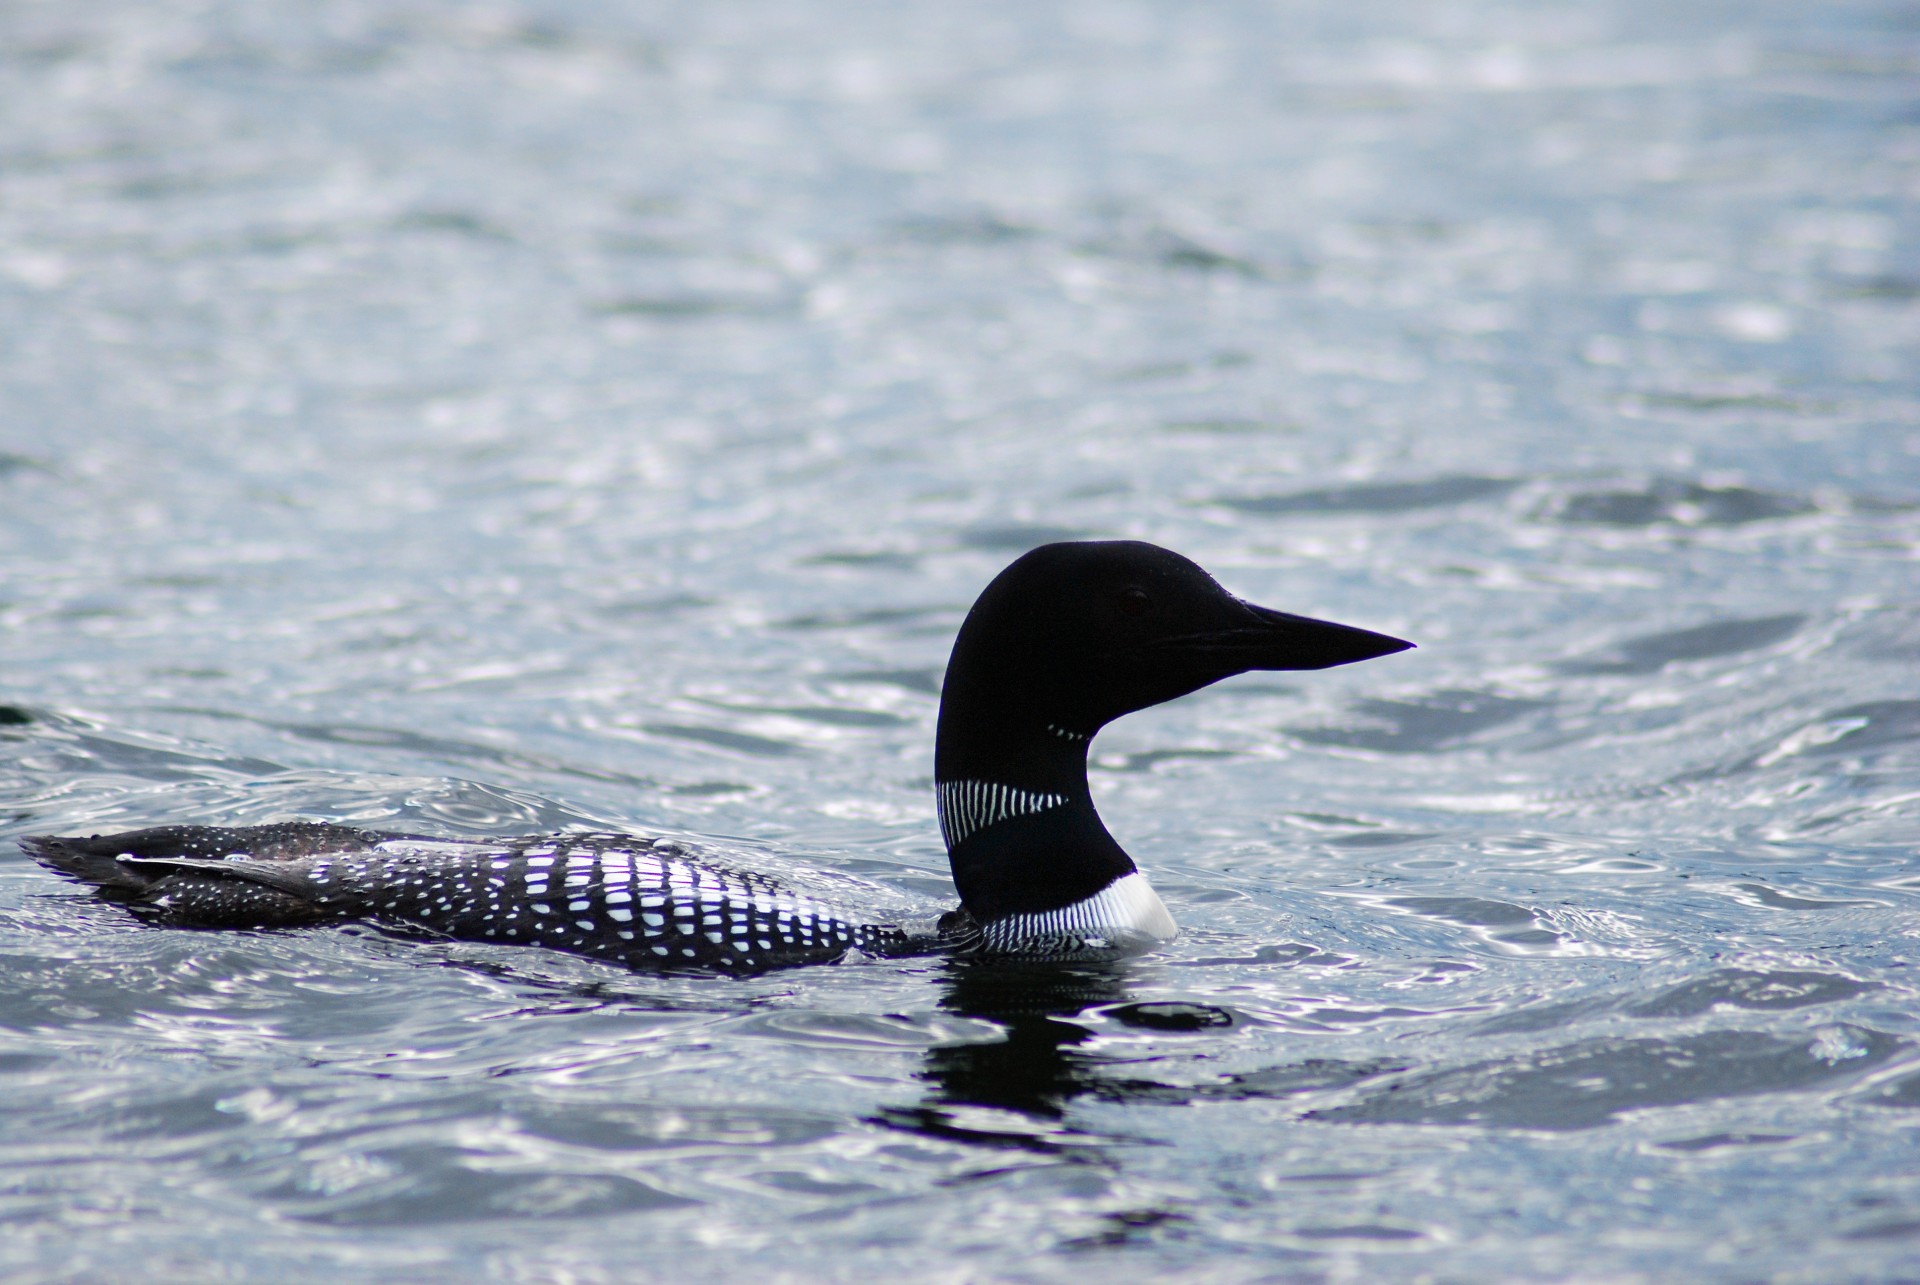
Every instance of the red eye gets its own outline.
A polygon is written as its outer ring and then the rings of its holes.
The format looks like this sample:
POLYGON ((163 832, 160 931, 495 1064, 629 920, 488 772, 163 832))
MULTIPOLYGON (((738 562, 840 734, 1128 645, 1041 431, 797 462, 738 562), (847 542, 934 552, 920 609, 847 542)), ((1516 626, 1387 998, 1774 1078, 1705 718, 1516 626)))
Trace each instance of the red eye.
POLYGON ((1131 586, 1120 594, 1117 601, 1118 610, 1124 615, 1136 618, 1144 616, 1151 610, 1152 604, 1150 596, 1142 589, 1131 586))

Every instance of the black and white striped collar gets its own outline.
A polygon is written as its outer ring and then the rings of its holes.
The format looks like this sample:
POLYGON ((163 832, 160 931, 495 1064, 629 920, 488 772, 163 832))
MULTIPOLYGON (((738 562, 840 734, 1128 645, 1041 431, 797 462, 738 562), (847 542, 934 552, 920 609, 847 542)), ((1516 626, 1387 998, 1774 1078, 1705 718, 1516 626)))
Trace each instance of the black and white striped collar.
POLYGON ((976 780, 939 782, 936 786, 936 805, 944 841, 950 850, 987 826, 1010 819, 1046 811, 1065 805, 1069 801, 1065 794, 1023 789, 1005 784, 976 780))
POLYGON ((1009 915, 980 925, 978 949, 1041 958, 1111 958, 1143 953, 1172 941, 1178 932, 1172 917, 1143 874, 1136 871, 1120 877, 1094 895, 1055 910, 1009 915))

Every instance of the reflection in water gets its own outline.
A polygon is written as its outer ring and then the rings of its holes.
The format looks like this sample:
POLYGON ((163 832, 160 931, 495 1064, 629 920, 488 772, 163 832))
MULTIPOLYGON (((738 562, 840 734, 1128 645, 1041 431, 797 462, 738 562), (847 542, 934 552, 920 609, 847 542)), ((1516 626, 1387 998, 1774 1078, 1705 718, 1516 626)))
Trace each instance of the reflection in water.
POLYGON ((932 1136, 1040 1151, 1084 1150, 1104 1140, 1066 1125, 1067 1107, 1077 1097, 1108 1103, 1178 1106, 1199 1102, 1281 1098, 1349 1085, 1406 1066, 1388 1061, 1352 1062, 1315 1058, 1181 1085, 1102 1073, 1111 1060, 1081 1049, 1104 1022, 1166 1035, 1227 1032, 1240 1025, 1230 1010, 1184 1001, 1129 1002, 1126 965, 1063 965, 957 960, 950 963, 942 1009, 1005 1027, 1005 1040, 934 1048, 920 1077, 934 1088, 918 1107, 885 1109, 881 1122, 932 1136))
POLYGON ((1095 1007, 1117 1003, 1126 998, 1124 966, 1105 964, 1052 965, 958 960, 950 964, 941 1008, 956 1015, 993 1021, 1007 1029, 1004 1041, 942 1047, 931 1050, 921 1077, 934 1088, 920 1107, 887 1109, 881 1117, 886 1123, 930 1135, 1052 1151, 1069 1142, 1050 1128, 1064 1117, 1067 1102, 1092 1091, 1098 1080, 1096 1058, 1076 1050, 1094 1033, 1089 1025, 1069 1020, 1095 1007), (986 1108, 1017 1113, 1015 1121, 953 1109, 986 1108))

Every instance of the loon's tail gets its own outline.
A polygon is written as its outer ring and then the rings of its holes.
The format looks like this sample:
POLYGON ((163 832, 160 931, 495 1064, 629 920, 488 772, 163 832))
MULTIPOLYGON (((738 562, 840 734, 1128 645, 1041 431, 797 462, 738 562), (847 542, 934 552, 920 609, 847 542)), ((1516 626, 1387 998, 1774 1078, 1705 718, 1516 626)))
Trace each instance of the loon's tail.
POLYGON ((268 927, 310 923, 328 916, 313 901, 291 865, 325 854, 362 852, 390 836, 322 823, 287 823, 234 828, 173 826, 86 837, 39 835, 20 838, 20 846, 41 864, 72 879, 98 888, 105 897, 127 903, 135 912, 169 922, 211 927, 268 927))

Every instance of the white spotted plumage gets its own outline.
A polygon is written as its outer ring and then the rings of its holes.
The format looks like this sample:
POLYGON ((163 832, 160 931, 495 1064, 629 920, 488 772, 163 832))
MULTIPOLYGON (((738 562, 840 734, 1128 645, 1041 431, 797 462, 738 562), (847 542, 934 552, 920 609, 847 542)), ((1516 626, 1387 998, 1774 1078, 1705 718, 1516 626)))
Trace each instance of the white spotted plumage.
POLYGON ((707 866, 647 840, 610 836, 571 836, 522 847, 526 841, 472 843, 386 838, 367 849, 300 860, 262 860, 241 852, 221 858, 221 877, 196 877, 184 868, 169 902, 156 904, 183 923, 247 916, 256 909, 298 910, 301 902, 338 916, 365 914, 462 938, 538 944, 642 967, 660 967, 663 961, 738 971, 831 960, 853 947, 880 954, 903 938, 900 930, 864 924, 760 875, 707 866))

